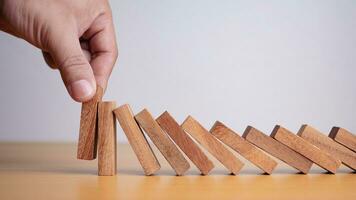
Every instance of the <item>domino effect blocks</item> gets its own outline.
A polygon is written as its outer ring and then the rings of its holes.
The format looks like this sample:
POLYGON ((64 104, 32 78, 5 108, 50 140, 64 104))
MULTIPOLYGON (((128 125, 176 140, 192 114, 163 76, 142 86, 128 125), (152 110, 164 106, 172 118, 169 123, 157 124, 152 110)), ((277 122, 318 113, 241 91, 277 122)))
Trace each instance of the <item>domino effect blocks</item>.
POLYGON ((207 175, 214 167, 213 163, 203 150, 204 149, 221 163, 232 174, 237 175, 244 166, 244 163, 232 153, 234 151, 256 166, 265 174, 272 174, 277 165, 276 158, 304 174, 308 173, 313 163, 330 173, 335 174, 342 163, 351 169, 356 171, 356 136, 343 128, 333 127, 328 137, 309 125, 303 125, 296 135, 282 126, 277 125, 269 136, 249 125, 241 136, 218 120, 208 132, 198 121, 191 116, 187 117, 181 125, 166 111, 155 119, 148 110, 144 109, 135 116, 128 104, 117 107, 114 101, 101 101, 103 92, 99 86, 97 92, 93 99, 82 105, 77 158, 85 160, 94 160, 98 154, 98 176, 111 176, 116 174, 117 151, 116 146, 116 120, 118 121, 130 145, 143 169, 145 175, 154 175, 161 167, 146 137, 148 136, 178 176, 184 175, 189 170, 190 166, 188 159, 198 168, 202 175, 207 175))

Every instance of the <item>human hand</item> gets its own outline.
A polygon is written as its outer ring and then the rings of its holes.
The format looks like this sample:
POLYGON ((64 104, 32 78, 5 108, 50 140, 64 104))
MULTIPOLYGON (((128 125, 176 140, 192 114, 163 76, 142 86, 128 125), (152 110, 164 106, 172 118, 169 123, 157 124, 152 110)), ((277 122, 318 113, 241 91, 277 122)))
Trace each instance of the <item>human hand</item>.
POLYGON ((46 62, 51 68, 59 70, 64 83, 70 96, 75 100, 79 102, 89 101, 95 93, 96 83, 105 89, 110 75, 118 55, 114 29, 110 7, 107 0, 4 0, 0 0, 0 30, 4 31, 27 41, 33 45, 41 49, 46 62))

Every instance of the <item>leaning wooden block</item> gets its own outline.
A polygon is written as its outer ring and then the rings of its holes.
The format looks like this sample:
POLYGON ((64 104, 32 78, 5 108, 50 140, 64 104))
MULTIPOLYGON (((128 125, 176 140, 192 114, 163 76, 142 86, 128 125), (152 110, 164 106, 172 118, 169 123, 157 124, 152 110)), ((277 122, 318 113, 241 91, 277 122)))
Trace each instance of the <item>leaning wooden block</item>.
POLYGON ((188 116, 181 126, 184 130, 188 133, 216 158, 233 174, 237 174, 242 168, 245 165, 226 148, 212 135, 197 121, 192 117, 188 116))
POLYGON ((113 112, 116 106, 116 102, 99 102, 98 107, 98 176, 112 176, 116 174, 117 167, 116 166, 117 157, 116 154, 116 121, 113 112))
POLYGON ((143 109, 141 112, 135 115, 135 118, 139 124, 144 130, 171 166, 175 171, 177 175, 183 175, 190 167, 188 162, 183 155, 162 129, 159 125, 154 119, 147 109, 143 109))
POLYGON ((142 131, 135 120, 133 114, 129 105, 125 104, 115 109, 114 113, 128 140, 130 145, 137 157, 144 171, 145 175, 151 175, 160 169, 160 165, 158 161, 142 131))
POLYGON ((307 174, 312 166, 312 162, 303 156, 281 143, 270 137, 266 135, 260 131, 250 126, 248 126, 245 131, 242 137, 253 144, 275 157, 281 160, 292 167, 300 171, 305 174, 307 174))
POLYGON ((201 172, 203 175, 207 175, 214 167, 213 163, 212 162, 195 143, 184 131, 170 114, 166 111, 160 115, 156 120, 163 130, 167 132, 168 134, 173 140, 187 156, 196 166, 201 172))
POLYGON ((320 149, 304 139, 294 134, 288 130, 278 125, 276 125, 270 136, 285 145, 304 156, 319 166, 328 171, 335 174, 337 169, 338 169, 341 164, 341 161, 335 158, 326 152, 320 149))
POLYGON ((340 160, 344 164, 350 168, 354 170, 356 170, 356 153, 342 145, 334 141, 330 138, 312 127, 308 125, 303 125, 298 132, 298 135, 323 150, 334 156, 340 160))
POLYGON ((82 103, 81 114, 79 136, 78 146, 77 153, 77 158, 85 160, 92 160, 96 158, 97 147, 97 110, 98 112, 97 106, 99 101, 101 101, 103 94, 103 89, 99 86, 97 86, 96 93, 94 97, 90 101, 82 103))
POLYGON ((354 151, 355 153, 356 151, 356 135, 354 135, 345 129, 338 127, 333 127, 329 134, 329 137, 333 139, 337 142, 354 151))
POLYGON ((240 136, 222 123, 217 120, 210 131, 214 136, 231 148, 237 152, 256 166, 268 174, 271 174, 277 165, 277 162, 275 161, 263 152, 240 136))

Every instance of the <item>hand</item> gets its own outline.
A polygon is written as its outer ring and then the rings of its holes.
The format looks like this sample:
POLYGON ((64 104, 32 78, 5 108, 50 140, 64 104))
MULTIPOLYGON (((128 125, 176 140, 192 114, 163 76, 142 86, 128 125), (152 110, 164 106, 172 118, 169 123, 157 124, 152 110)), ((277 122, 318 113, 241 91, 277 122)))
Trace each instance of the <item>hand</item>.
POLYGON ((62 78, 68 92, 75 101, 83 102, 91 99, 95 93, 96 83, 105 89, 113 67, 117 58, 118 52, 116 44, 115 34, 110 7, 107 0, 0 0, 0 29, 15 36, 22 38, 42 50, 46 63, 52 68, 59 69, 62 78))

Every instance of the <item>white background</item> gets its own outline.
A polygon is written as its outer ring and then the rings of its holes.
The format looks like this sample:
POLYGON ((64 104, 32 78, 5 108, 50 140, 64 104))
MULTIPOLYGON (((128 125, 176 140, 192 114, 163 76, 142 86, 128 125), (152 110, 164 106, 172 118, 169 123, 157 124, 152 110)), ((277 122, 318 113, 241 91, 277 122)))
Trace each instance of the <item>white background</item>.
MULTIPOLYGON (((275 124, 280 124, 296 132, 302 123, 307 123, 327 134, 333 125, 345 127, 356 134, 356 1, 281 1, 246 1, 134 0, 111 1, 120 49, 120 57, 112 76, 105 96, 106 100, 116 100, 119 104, 130 103, 135 113, 146 107, 156 116, 167 109, 180 123, 190 113, 208 129, 218 118, 241 134, 247 125, 252 125, 269 134, 275 124)), ((0 32, 0 141, 76 141, 78 136, 80 109, 81 105, 71 100, 62 84, 58 71, 52 71, 45 64, 39 51, 25 42, 0 32)), ((122 130, 118 127, 118 138, 120 142, 127 141, 122 130)))

